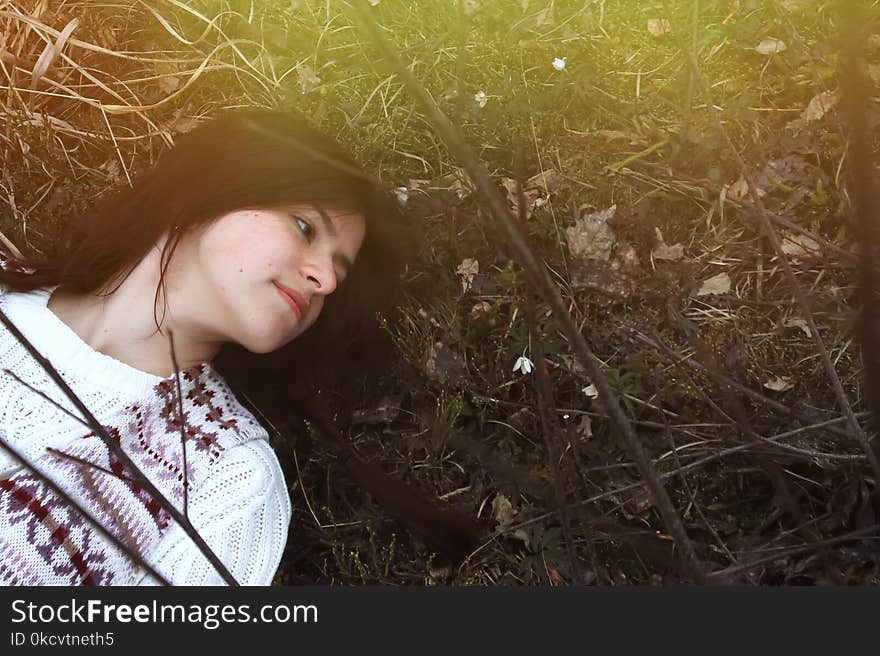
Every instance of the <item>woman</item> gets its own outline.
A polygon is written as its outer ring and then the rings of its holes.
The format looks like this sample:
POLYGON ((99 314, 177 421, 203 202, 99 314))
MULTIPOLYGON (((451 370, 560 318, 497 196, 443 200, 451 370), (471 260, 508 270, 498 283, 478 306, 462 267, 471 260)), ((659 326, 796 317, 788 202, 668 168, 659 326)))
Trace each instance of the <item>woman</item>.
MULTIPOLYGON (((389 310, 402 261, 394 209, 333 141, 311 129, 299 115, 267 110, 230 112, 188 133, 130 188, 119 191, 83 217, 68 221, 57 251, 43 257, 0 261, 0 308, 53 366, 140 470, 192 523, 239 584, 270 584, 281 559, 292 514, 286 484, 266 430, 232 393, 268 404, 332 374, 353 378, 338 365, 347 361, 363 369, 355 334, 375 323, 376 311, 389 310), (186 451, 182 450, 174 366, 169 348, 171 337, 181 377, 186 451)), ((60 404, 60 409, 8 374, 0 377, 0 437, 173 585, 219 584, 224 580, 181 527, 137 483, 108 446, 63 409, 75 408, 10 331, 0 327, 0 366, 60 404)), ((153 584, 158 583, 43 484, 17 459, 3 451, 0 455, 0 581, 9 584, 153 584)))

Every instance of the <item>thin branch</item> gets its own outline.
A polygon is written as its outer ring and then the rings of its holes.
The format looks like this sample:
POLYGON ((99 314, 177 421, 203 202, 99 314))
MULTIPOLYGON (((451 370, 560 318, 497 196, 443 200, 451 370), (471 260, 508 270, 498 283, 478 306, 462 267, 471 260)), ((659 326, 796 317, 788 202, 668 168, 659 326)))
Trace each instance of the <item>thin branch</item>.
MULTIPOLYGON (((728 456, 754 448, 755 444, 747 443, 724 449, 665 473, 658 475, 662 481, 676 476, 683 472, 697 468, 728 456)), ((589 504, 632 490, 643 487, 644 482, 636 482, 603 492, 580 501, 579 504, 589 504)), ((766 442, 773 443, 799 434, 808 428, 818 428, 828 424, 841 421, 845 418, 839 417, 811 426, 784 432, 764 439, 766 442)), ((496 535, 506 534, 544 520, 555 515, 555 511, 549 511, 517 524, 508 526, 503 530, 498 531, 496 535)))
POLYGON ((186 448, 186 437, 184 416, 182 400, 182 388, 180 378, 180 372, 175 350, 172 331, 169 327, 168 335, 171 357, 175 374, 178 419, 180 429, 183 473, 183 500, 184 514, 188 519, 188 493, 189 483, 186 448))
POLYGON ((134 479, 121 473, 114 472, 102 466, 79 457, 72 455, 51 447, 46 447, 46 451, 57 457, 71 461, 85 467, 100 471, 120 480, 131 483, 137 483, 134 479))
POLYGON ((156 487, 133 462, 118 443, 109 436, 104 428, 67 384, 54 367, 28 340, 2 310, 0 310, 0 321, 9 330, 61 389, 68 398, 86 418, 89 427, 132 474, 135 480, 182 528, 214 567, 227 584, 235 586, 240 585, 188 520, 156 487))
POLYGON ((460 132, 441 111, 424 87, 404 65, 397 53, 381 33, 367 7, 355 2, 352 6, 360 16, 359 25, 379 49, 386 60, 411 94, 421 106, 430 122, 451 152, 459 161, 486 202, 491 213, 507 234, 516 256, 531 282, 550 306, 576 356, 599 391, 599 398, 609 416, 622 434, 630 452, 647 484, 652 501, 659 510, 669 533, 673 536, 692 577, 700 584, 707 580, 681 519, 645 452, 640 440, 622 409, 616 396, 567 308, 558 290, 519 232, 502 196, 473 152, 466 144, 460 132))
POLYGON ((722 580, 732 574, 748 570, 761 565, 775 561, 788 556, 811 551, 825 547, 862 538, 880 530, 879 523, 832 538, 791 548, 775 554, 747 563, 743 563, 710 573, 709 577, 713 579, 717 578, 722 580))
MULTIPOLYGON (((534 338, 536 386, 539 416, 548 460, 552 474, 552 489, 556 506, 559 510, 565 540, 571 567, 571 574, 576 582, 581 583, 583 578, 575 547, 566 497, 563 484, 563 472, 560 467, 558 441, 559 427, 552 414, 551 409, 554 404, 551 386, 542 344, 536 320, 537 314, 531 288, 524 293, 526 322, 534 338)), ((519 225, 524 235, 527 235, 526 199, 521 180, 523 175, 520 170, 516 186, 519 225)))
POLYGON ((721 121, 718 111, 713 102, 711 91, 700 69, 694 52, 690 51, 689 58, 695 77, 699 84, 717 131, 723 138, 736 161, 743 179, 747 182, 749 196, 757 209, 757 213, 764 231, 792 288, 793 292, 815 341, 822 363, 829 378, 840 408, 846 417, 853 432, 863 449, 873 471, 876 480, 880 481, 880 463, 853 411, 814 319, 810 306, 798 282, 762 201, 757 192, 757 186, 746 164, 721 121))
MULTIPOLYGON (((811 426, 816 425, 816 418, 803 412, 799 412, 740 383, 720 372, 716 373, 725 384, 770 407, 789 417, 794 418, 811 426)), ((673 359, 674 363, 684 365, 708 374, 706 367, 692 358, 674 350, 661 342, 654 341, 637 330, 629 328, 636 340, 666 354, 673 359)), ((830 423, 823 422, 824 429, 838 436, 850 439, 851 435, 844 430, 837 427, 830 423)))
POLYGON ((91 524, 95 529, 127 555, 131 560, 163 585, 168 586, 172 585, 163 576, 150 565, 136 552, 120 540, 93 517, 49 478, 38 470, 13 448, 0 437, 0 447, 20 462, 40 481, 91 524))

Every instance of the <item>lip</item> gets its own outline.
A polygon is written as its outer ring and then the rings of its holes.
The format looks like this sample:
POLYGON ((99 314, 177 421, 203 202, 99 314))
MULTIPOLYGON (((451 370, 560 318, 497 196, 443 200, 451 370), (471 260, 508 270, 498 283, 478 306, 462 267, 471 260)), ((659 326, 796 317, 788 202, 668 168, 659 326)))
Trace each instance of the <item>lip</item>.
POLYGON ((294 290, 286 287, 277 283, 274 283, 279 292, 279 293, 291 309, 296 315, 298 320, 301 320, 303 315, 307 310, 309 305, 303 296, 294 290))

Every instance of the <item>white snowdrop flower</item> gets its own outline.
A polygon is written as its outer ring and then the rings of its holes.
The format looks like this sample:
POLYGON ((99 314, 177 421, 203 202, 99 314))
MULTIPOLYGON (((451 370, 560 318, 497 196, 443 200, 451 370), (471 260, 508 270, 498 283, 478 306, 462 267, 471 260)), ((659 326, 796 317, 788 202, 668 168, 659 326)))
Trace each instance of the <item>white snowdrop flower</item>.
POLYGON ((404 186, 395 188, 395 194, 399 203, 404 204, 408 201, 408 188, 404 186))
POLYGON ((524 375, 528 374, 532 371, 533 367, 532 361, 528 358, 524 356, 520 356, 516 361, 513 368, 513 371, 520 371, 524 375))
POLYGON ((474 99, 480 108, 483 108, 487 104, 488 98, 487 94, 481 90, 475 94, 474 99))
POLYGON ((566 65, 566 57, 561 58, 555 57, 552 63, 553 68, 558 71, 562 71, 566 65))
POLYGON ((598 391, 595 386, 592 382, 591 384, 585 387, 581 390, 588 398, 594 399, 598 397, 598 391))

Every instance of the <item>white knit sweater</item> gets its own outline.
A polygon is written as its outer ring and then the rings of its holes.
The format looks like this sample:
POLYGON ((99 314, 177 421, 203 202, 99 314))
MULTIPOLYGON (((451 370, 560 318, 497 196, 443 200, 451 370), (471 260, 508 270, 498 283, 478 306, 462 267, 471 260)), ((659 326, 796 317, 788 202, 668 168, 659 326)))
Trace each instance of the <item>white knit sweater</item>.
MULTIPOLYGON (((241 585, 270 585, 286 544, 291 508, 285 480, 265 430, 236 399, 220 375, 207 363, 181 372, 187 433, 188 511, 190 520, 241 585)), ((94 433, 1 370, 8 369, 77 416, 75 407, 11 333, 0 324, 0 437, 61 487, 175 585, 218 585, 224 582, 186 534, 138 485, 47 452, 49 446, 118 472, 123 466, 94 433)), ((0 286, 0 308, 44 356, 137 465, 179 510, 183 511, 181 442, 174 377, 162 378, 131 367, 91 348, 46 306, 53 288, 27 293, 11 293, 0 286)), ((5 452, 0 452, 0 582, 13 585, 72 584, 157 584, 153 580, 5 452)))

